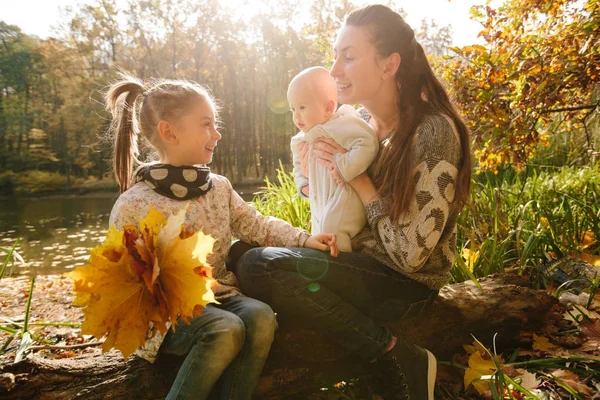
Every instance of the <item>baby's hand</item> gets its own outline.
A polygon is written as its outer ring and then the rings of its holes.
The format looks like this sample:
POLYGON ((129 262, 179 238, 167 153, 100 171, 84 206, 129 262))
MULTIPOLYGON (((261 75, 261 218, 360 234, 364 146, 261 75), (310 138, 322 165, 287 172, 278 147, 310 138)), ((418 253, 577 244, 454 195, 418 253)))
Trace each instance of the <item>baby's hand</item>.
POLYGON ((341 185, 345 183, 345 182, 339 174, 335 166, 335 164, 331 163, 328 168, 329 168, 329 173, 330 175, 338 185, 341 185))

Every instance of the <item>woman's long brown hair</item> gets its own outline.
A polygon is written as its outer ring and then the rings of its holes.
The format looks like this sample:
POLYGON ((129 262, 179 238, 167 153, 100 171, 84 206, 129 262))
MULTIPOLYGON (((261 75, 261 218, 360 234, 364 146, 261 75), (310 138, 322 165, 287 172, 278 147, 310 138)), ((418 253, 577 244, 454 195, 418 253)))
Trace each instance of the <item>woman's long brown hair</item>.
POLYGON ((471 159, 469 131, 458 112, 450 100, 446 91, 433 72, 421 45, 416 41, 414 32, 398 13, 383 5, 369 5, 351 12, 346 16, 345 25, 367 28, 372 42, 383 58, 397 52, 401 58, 401 64, 396 74, 397 92, 397 106, 400 123, 398 129, 390 137, 388 146, 384 147, 374 167, 374 179, 380 195, 385 196, 391 195, 393 200, 392 219, 396 222, 402 213, 408 210, 414 195, 414 181, 411 175, 411 162, 410 158, 411 144, 418 126, 431 107, 451 118, 459 134, 462 155, 455 188, 455 200, 460 205, 464 205, 469 199, 471 176, 471 159))

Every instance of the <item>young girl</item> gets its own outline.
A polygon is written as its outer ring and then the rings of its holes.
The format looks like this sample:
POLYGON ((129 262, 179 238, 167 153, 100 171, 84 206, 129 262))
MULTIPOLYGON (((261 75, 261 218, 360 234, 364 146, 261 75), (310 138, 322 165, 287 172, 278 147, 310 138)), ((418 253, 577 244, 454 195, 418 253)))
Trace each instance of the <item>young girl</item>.
MULTIPOLYGON (((404 340, 400 332, 392 332, 383 324, 387 320, 396 320, 420 312, 449 280, 449 272, 454 260, 457 216, 469 195, 470 175, 470 155, 468 130, 433 72, 413 31, 399 14, 382 5, 369 5, 348 14, 334 45, 334 63, 330 73, 336 82, 339 102, 347 104, 361 104, 363 117, 374 129, 380 143, 379 153, 368 173, 361 174, 349 182, 366 208, 368 224, 352 241, 353 253, 341 253, 336 259, 308 249, 253 249, 244 254, 237 264, 237 276, 243 290, 250 295, 269 303, 282 318, 288 317, 328 334, 334 341, 368 362, 388 385, 380 390, 385 399, 433 400, 437 361, 430 352, 404 340), (307 290, 318 284, 319 291, 307 290)), ((332 139, 320 138, 312 147, 312 154, 330 166, 345 150, 332 139)))
POLYGON ((148 86, 132 76, 122 75, 122 80, 112 85, 106 96, 107 107, 114 117, 110 132, 114 135, 114 170, 122 192, 111 212, 110 223, 120 230, 124 225, 135 225, 146 216, 151 205, 167 217, 187 206, 186 225, 194 231, 201 230, 216 240, 209 262, 218 285, 213 288, 218 304, 210 304, 190 324, 180 323, 163 338, 149 341, 139 354, 152 361, 158 352, 186 356, 166 399, 206 399, 218 378, 222 377, 221 399, 250 399, 255 388, 270 349, 277 323, 269 305, 241 294, 234 275, 225 269, 225 261, 233 236, 256 245, 305 247, 337 253, 334 235, 324 233, 313 236, 276 218, 263 216, 242 200, 225 177, 213 174, 207 166, 211 161, 221 135, 217 130, 218 111, 213 98, 202 86, 187 81, 160 80, 148 86), (160 163, 142 165, 134 172, 139 134, 157 150, 160 163))

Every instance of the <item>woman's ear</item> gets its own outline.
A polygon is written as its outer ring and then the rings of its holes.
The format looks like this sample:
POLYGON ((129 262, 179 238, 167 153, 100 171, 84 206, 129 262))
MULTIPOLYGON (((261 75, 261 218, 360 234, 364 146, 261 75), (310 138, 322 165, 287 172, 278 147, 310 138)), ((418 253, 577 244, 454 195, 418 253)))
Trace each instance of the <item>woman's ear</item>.
POLYGON ((384 65, 383 66, 383 72, 382 79, 388 79, 395 76, 401 64, 401 58, 399 53, 393 53, 387 57, 383 61, 384 65))
POLYGON ((161 120, 158 124, 157 129, 159 135, 162 141, 173 144, 177 143, 177 137, 174 132, 172 124, 165 120, 161 120))
POLYGON ((325 113, 326 117, 329 118, 335 113, 336 103, 334 100, 327 100, 326 104, 325 113))

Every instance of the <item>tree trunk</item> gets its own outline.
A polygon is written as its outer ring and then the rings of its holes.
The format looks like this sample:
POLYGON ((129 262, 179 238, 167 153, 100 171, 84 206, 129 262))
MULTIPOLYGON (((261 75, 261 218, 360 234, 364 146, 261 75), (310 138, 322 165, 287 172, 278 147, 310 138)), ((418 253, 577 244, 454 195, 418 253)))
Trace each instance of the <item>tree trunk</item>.
MULTIPOLYGON (((544 292, 530 289, 526 278, 505 274, 482 279, 480 289, 470 282, 446 286, 430 309, 413 318, 399 321, 390 325, 393 331, 402 335, 405 339, 430 349, 439 359, 446 360, 461 349, 463 344, 473 343, 472 335, 488 346, 497 334, 496 346, 518 342, 520 332, 539 330, 556 300, 544 292)), ((182 360, 161 358, 154 365, 134 356, 125 363, 117 351, 101 354, 98 348, 93 354, 72 359, 46 360, 36 356, 30 357, 19 363, 7 365, 0 369, 0 396, 4 399, 36 398, 53 399, 97 399, 164 398, 182 360)), ((360 374, 365 365, 343 351, 317 332, 280 326, 255 397, 264 400, 286 399, 312 392, 327 383, 334 383, 360 374)))

